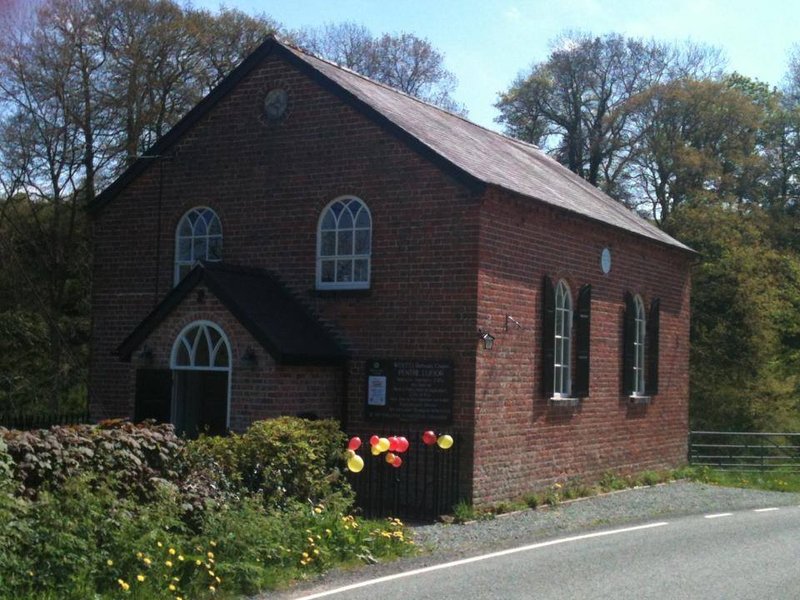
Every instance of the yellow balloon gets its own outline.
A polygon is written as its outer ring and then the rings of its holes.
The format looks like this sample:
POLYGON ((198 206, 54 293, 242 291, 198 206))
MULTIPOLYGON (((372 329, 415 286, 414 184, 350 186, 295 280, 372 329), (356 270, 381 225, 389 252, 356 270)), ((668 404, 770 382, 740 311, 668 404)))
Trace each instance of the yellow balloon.
POLYGON ((364 462, 362 458, 358 455, 354 455, 347 460, 347 466, 350 471, 354 473, 359 473, 364 467, 364 462))
POLYGON ((380 452, 384 452, 388 450, 390 446, 390 443, 388 439, 389 438, 381 437, 377 446, 380 451, 380 452))
POLYGON ((371 446, 371 453, 373 456, 377 456, 382 453, 381 452, 378 446, 371 446))
POLYGON ((446 434, 439 437, 437 441, 438 446, 443 449, 448 449, 452 447, 454 442, 453 438, 449 435, 446 434))

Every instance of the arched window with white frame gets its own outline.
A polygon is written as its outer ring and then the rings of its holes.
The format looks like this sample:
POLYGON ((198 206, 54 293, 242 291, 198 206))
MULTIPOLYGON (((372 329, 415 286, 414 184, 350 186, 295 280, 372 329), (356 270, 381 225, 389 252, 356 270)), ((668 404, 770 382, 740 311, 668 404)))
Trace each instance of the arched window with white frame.
POLYGON ((194 207, 184 214, 177 225, 175 240, 175 255, 174 284, 179 283, 184 276, 200 261, 214 262, 222 260, 222 248, 223 238, 221 222, 215 211, 208 207, 194 207))
POLYGON ((570 396, 571 388, 571 339, 573 312, 572 307, 572 299, 569 287, 565 281, 561 280, 558 284, 555 294, 554 365, 553 397, 558 398, 562 397, 566 398, 570 396))
POLYGON ((323 209, 318 223, 316 283, 318 289, 366 289, 370 287, 372 221, 370 211, 363 201, 353 196, 344 196, 334 200, 323 209))
POLYGON ((633 355, 633 384, 632 395, 645 395, 645 350, 646 322, 644 301, 637 294, 634 298, 634 329, 633 344, 634 348, 633 355))

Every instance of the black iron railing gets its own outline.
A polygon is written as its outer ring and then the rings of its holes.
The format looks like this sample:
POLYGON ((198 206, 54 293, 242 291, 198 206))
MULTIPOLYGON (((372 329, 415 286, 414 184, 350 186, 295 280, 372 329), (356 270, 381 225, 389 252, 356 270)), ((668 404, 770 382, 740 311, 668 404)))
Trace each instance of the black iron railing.
POLYGON ((70 412, 37 414, 15 413, 0 413, 0 427, 4 427, 10 429, 19 429, 24 430, 48 428, 55 425, 66 425, 87 423, 91 422, 88 411, 83 411, 79 412, 70 412))
POLYGON ((351 433, 361 438, 363 444, 358 453, 364 460, 364 469, 358 473, 348 473, 348 479, 356 493, 356 502, 365 516, 374 517, 389 516, 422 521, 431 520, 443 514, 450 513, 454 505, 461 499, 459 485, 459 472, 461 448, 461 436, 453 435, 454 446, 446 450, 437 446, 424 444, 421 437, 422 431, 400 431, 395 429, 387 432, 376 431, 351 433), (404 463, 397 469, 386 462, 385 453, 374 457, 370 451, 369 439, 374 434, 387 436, 392 435, 406 437, 410 444, 408 450, 400 455, 404 463))
POLYGON ((733 432, 691 431, 689 441, 689 464, 697 466, 706 466, 722 469, 745 471, 760 471, 780 469, 792 472, 800 472, 800 433, 767 433, 733 432))

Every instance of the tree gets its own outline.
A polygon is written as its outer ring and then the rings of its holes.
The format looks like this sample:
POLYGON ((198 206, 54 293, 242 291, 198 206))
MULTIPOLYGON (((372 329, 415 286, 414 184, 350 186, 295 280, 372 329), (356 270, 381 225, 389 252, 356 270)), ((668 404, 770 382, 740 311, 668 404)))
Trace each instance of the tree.
POLYGON ((465 114, 465 109, 452 98, 457 82, 455 76, 445 68, 443 55, 427 40, 408 33, 384 34, 376 38, 363 26, 349 22, 338 24, 330 24, 318 29, 305 29, 296 34, 299 43, 317 55, 392 87, 453 112, 465 114))
POLYGON ((765 117, 763 107, 729 81, 682 79, 653 86, 629 102, 628 109, 632 123, 639 132, 630 163, 630 173, 638 194, 635 204, 662 226, 668 226, 670 216, 677 205, 688 202, 718 202, 740 205, 761 200, 761 182, 766 166, 758 144, 765 117))
POLYGON ((688 45, 681 48, 611 34, 597 38, 585 33, 567 33, 556 39, 548 59, 533 65, 527 74, 520 75, 507 92, 501 94, 496 106, 501 113, 497 121, 504 124, 510 135, 544 147, 568 168, 616 197, 626 198, 626 168, 640 132, 630 121, 629 102, 654 85, 681 76, 715 73, 721 62, 718 52, 709 48, 688 45))

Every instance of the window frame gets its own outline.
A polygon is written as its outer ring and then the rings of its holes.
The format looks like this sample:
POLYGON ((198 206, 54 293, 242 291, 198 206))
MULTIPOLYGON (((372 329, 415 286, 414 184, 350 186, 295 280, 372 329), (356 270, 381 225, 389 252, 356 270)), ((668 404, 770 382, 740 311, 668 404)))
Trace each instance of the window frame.
POLYGON ((195 206, 186 211, 178 221, 175 231, 174 261, 173 266, 173 285, 177 285, 187 273, 180 274, 183 268, 188 267, 188 272, 201 260, 208 262, 220 262, 223 258, 209 258, 208 254, 211 239, 219 239, 220 256, 224 245, 224 234, 219 214, 213 209, 207 206, 195 206), (192 231, 190 236, 185 236, 180 232, 185 223, 193 213, 198 213, 198 219, 204 219, 203 212, 209 212, 213 215, 213 219, 207 222, 205 235, 195 235, 195 229, 197 221, 190 223, 192 231), (194 242, 199 239, 204 240, 204 257, 198 259, 194 255, 194 242), (189 239, 190 259, 184 259, 180 254, 181 240, 189 239), (219 234, 209 234, 208 230, 215 221, 219 224, 219 234))
POLYGON ((564 399, 571 398, 572 388, 572 356, 574 305, 570 288, 567 282, 561 278, 556 286, 554 298, 554 326, 553 379, 553 399, 564 399), (559 314, 561 318, 561 331, 559 331, 559 314))
POLYGON ((644 397, 647 395, 646 390, 646 367, 647 363, 646 348, 646 337, 647 317, 644 302, 641 296, 637 294, 633 300, 634 313, 633 318, 634 323, 633 342, 633 363, 631 367, 633 371, 633 387, 631 392, 631 396, 636 397, 644 397))
POLYGON ((337 197, 327 204, 320 212, 317 224, 316 259, 316 290, 365 290, 371 288, 372 244, 373 221, 371 212, 366 202, 357 196, 348 194, 337 197), (336 281, 339 263, 346 261, 350 263, 350 272, 353 277, 355 273, 356 261, 366 260, 366 280, 336 281), (338 246, 340 238, 340 232, 351 232, 351 253, 340 253, 338 246), (335 248, 334 253, 323 255, 323 232, 329 233, 333 231, 335 248), (367 240, 368 248, 366 253, 356 253, 356 243, 357 233, 367 231, 367 240), (323 264, 332 262, 334 266, 334 281, 323 281, 323 264), (340 219, 345 210, 351 214, 352 225, 348 227, 340 226, 340 219), (331 211, 336 222, 333 229, 327 228, 323 229, 323 222, 331 211), (369 222, 368 227, 358 226, 356 221, 363 209, 369 222), (343 205, 343 210, 338 216, 333 212, 333 208, 337 203, 343 205), (355 212, 348 206, 351 201, 357 201, 361 207, 355 212))

